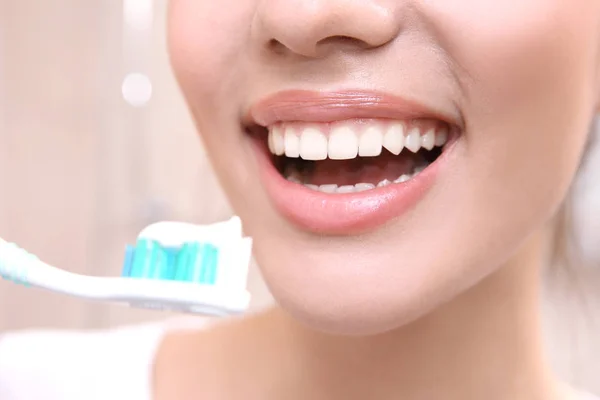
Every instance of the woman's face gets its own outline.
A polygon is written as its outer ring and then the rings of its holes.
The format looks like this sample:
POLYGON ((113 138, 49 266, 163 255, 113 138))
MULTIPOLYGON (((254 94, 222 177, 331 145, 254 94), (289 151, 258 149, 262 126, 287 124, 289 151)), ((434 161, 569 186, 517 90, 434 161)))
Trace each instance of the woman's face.
POLYGON ((351 334, 378 333, 410 322, 460 293, 507 262, 531 234, 540 231, 558 209, 577 170, 600 92, 600 0, 171 0, 170 45, 173 65, 215 169, 236 213, 243 219, 246 232, 254 238, 256 259, 276 300, 293 315, 319 329, 351 334))

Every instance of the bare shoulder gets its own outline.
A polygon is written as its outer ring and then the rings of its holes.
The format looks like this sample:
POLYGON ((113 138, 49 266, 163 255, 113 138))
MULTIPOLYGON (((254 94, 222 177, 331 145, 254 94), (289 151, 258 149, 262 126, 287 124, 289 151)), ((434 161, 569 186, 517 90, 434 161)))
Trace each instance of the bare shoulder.
POLYGON ((210 398, 207 393, 210 389, 209 384, 214 378, 215 364, 219 359, 215 350, 210 350, 211 342, 214 342, 214 327, 206 331, 198 332, 172 332, 165 336, 157 352, 153 368, 152 379, 152 386, 153 400, 166 400, 175 398, 183 400, 203 397, 210 398))
POLYGON ((220 400, 239 399, 242 392, 244 400, 250 400, 262 398, 252 394, 257 390, 254 386, 261 363, 257 358, 255 319, 245 318, 216 324, 202 331, 174 332, 165 337, 156 355, 153 373, 153 400, 170 400, 176 398, 180 400, 216 399, 220 400))

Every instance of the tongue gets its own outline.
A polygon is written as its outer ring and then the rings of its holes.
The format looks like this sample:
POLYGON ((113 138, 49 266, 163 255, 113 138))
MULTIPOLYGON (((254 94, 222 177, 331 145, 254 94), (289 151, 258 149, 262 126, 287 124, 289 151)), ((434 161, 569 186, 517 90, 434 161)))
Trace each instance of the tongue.
POLYGON ((350 160, 334 160, 328 159, 321 161, 314 162, 304 173, 304 182, 310 184, 318 185, 331 184, 337 184, 338 186, 349 185, 354 185, 358 183, 370 183, 376 185, 380 182, 386 180, 393 181, 405 174, 411 174, 416 166, 417 162, 417 157, 413 154, 402 154, 397 156, 390 153, 386 153, 376 157, 360 157, 350 160))

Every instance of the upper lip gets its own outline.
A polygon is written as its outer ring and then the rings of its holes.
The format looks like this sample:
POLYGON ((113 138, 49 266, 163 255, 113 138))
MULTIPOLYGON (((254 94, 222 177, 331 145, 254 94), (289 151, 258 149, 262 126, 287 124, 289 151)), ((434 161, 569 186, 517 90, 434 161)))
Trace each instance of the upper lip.
POLYGON ((454 126, 462 126, 460 116, 454 116, 413 101, 385 93, 354 90, 327 92, 296 90, 291 90, 277 93, 261 100, 252 106, 246 116, 245 121, 248 125, 255 124, 265 127, 279 122, 292 121, 315 122, 330 122, 349 119, 374 118, 403 119, 438 119, 454 126))

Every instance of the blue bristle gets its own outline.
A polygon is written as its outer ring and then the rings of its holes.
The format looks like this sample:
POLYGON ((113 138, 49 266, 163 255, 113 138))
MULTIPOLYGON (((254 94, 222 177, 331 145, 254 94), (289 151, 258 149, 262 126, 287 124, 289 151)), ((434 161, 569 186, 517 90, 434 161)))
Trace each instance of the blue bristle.
POLYGON ((175 274, 174 279, 178 281, 187 281, 188 272, 195 261, 198 252, 196 243, 185 243, 180 249, 177 255, 175 274))
POLYGON ((163 247, 156 241, 144 239, 139 239, 135 246, 126 246, 125 258, 123 266, 122 276, 135 278, 173 280, 210 285, 215 284, 217 279, 219 255, 218 248, 211 244, 203 244, 195 242, 185 243, 180 248, 168 247, 163 247))
POLYGON ((145 265, 143 278, 154 279, 160 276, 160 273, 164 263, 164 259, 163 252, 161 245, 155 241, 151 241, 150 245, 150 249, 149 256, 145 265))
POLYGON ((145 262, 146 256, 148 249, 148 245, 144 241, 138 240, 136 244, 129 276, 133 278, 138 278, 142 277, 143 267, 143 263, 145 262))
POLYGON ((140 239, 137 243, 136 249, 131 272, 131 277, 138 278, 151 278, 155 275, 156 271, 159 267, 160 258, 160 245, 152 240, 140 239))
POLYGON ((168 257, 165 249, 161 247, 159 243, 153 242, 153 247, 152 252, 153 258, 151 264, 147 266, 147 274, 146 278, 153 279, 161 279, 163 273, 168 272, 169 268, 168 261, 168 257))
POLYGON ((193 243, 190 247, 189 254, 189 258, 187 264, 187 273, 184 279, 189 282, 198 282, 200 279, 200 275, 202 272, 202 268, 204 256, 204 245, 197 243, 193 243))
POLYGON ((182 251, 178 254, 177 258, 174 271, 173 280, 180 281, 184 281, 187 274, 187 262, 188 254, 186 251, 182 251))
POLYGON ((162 249, 163 251, 163 264, 161 267, 161 272, 158 277, 159 279, 170 280, 175 279, 177 268, 177 262, 179 254, 182 249, 178 248, 167 247, 162 249))
POLYGON ((193 271, 188 278, 191 282, 200 283, 204 283, 204 277, 206 274, 206 263, 207 251, 206 253, 207 248, 205 244, 200 244, 200 251, 197 253, 200 254, 200 259, 194 267, 193 271))
POLYGON ((135 248, 132 246, 128 245, 126 246, 125 257, 122 272, 122 277, 130 277, 131 275, 132 265, 135 254, 135 248))
POLYGON ((202 267, 204 271, 203 274, 202 283, 211 285, 215 283, 216 279, 217 268, 218 260, 218 249, 214 246, 209 244, 205 245, 204 258, 202 267))

